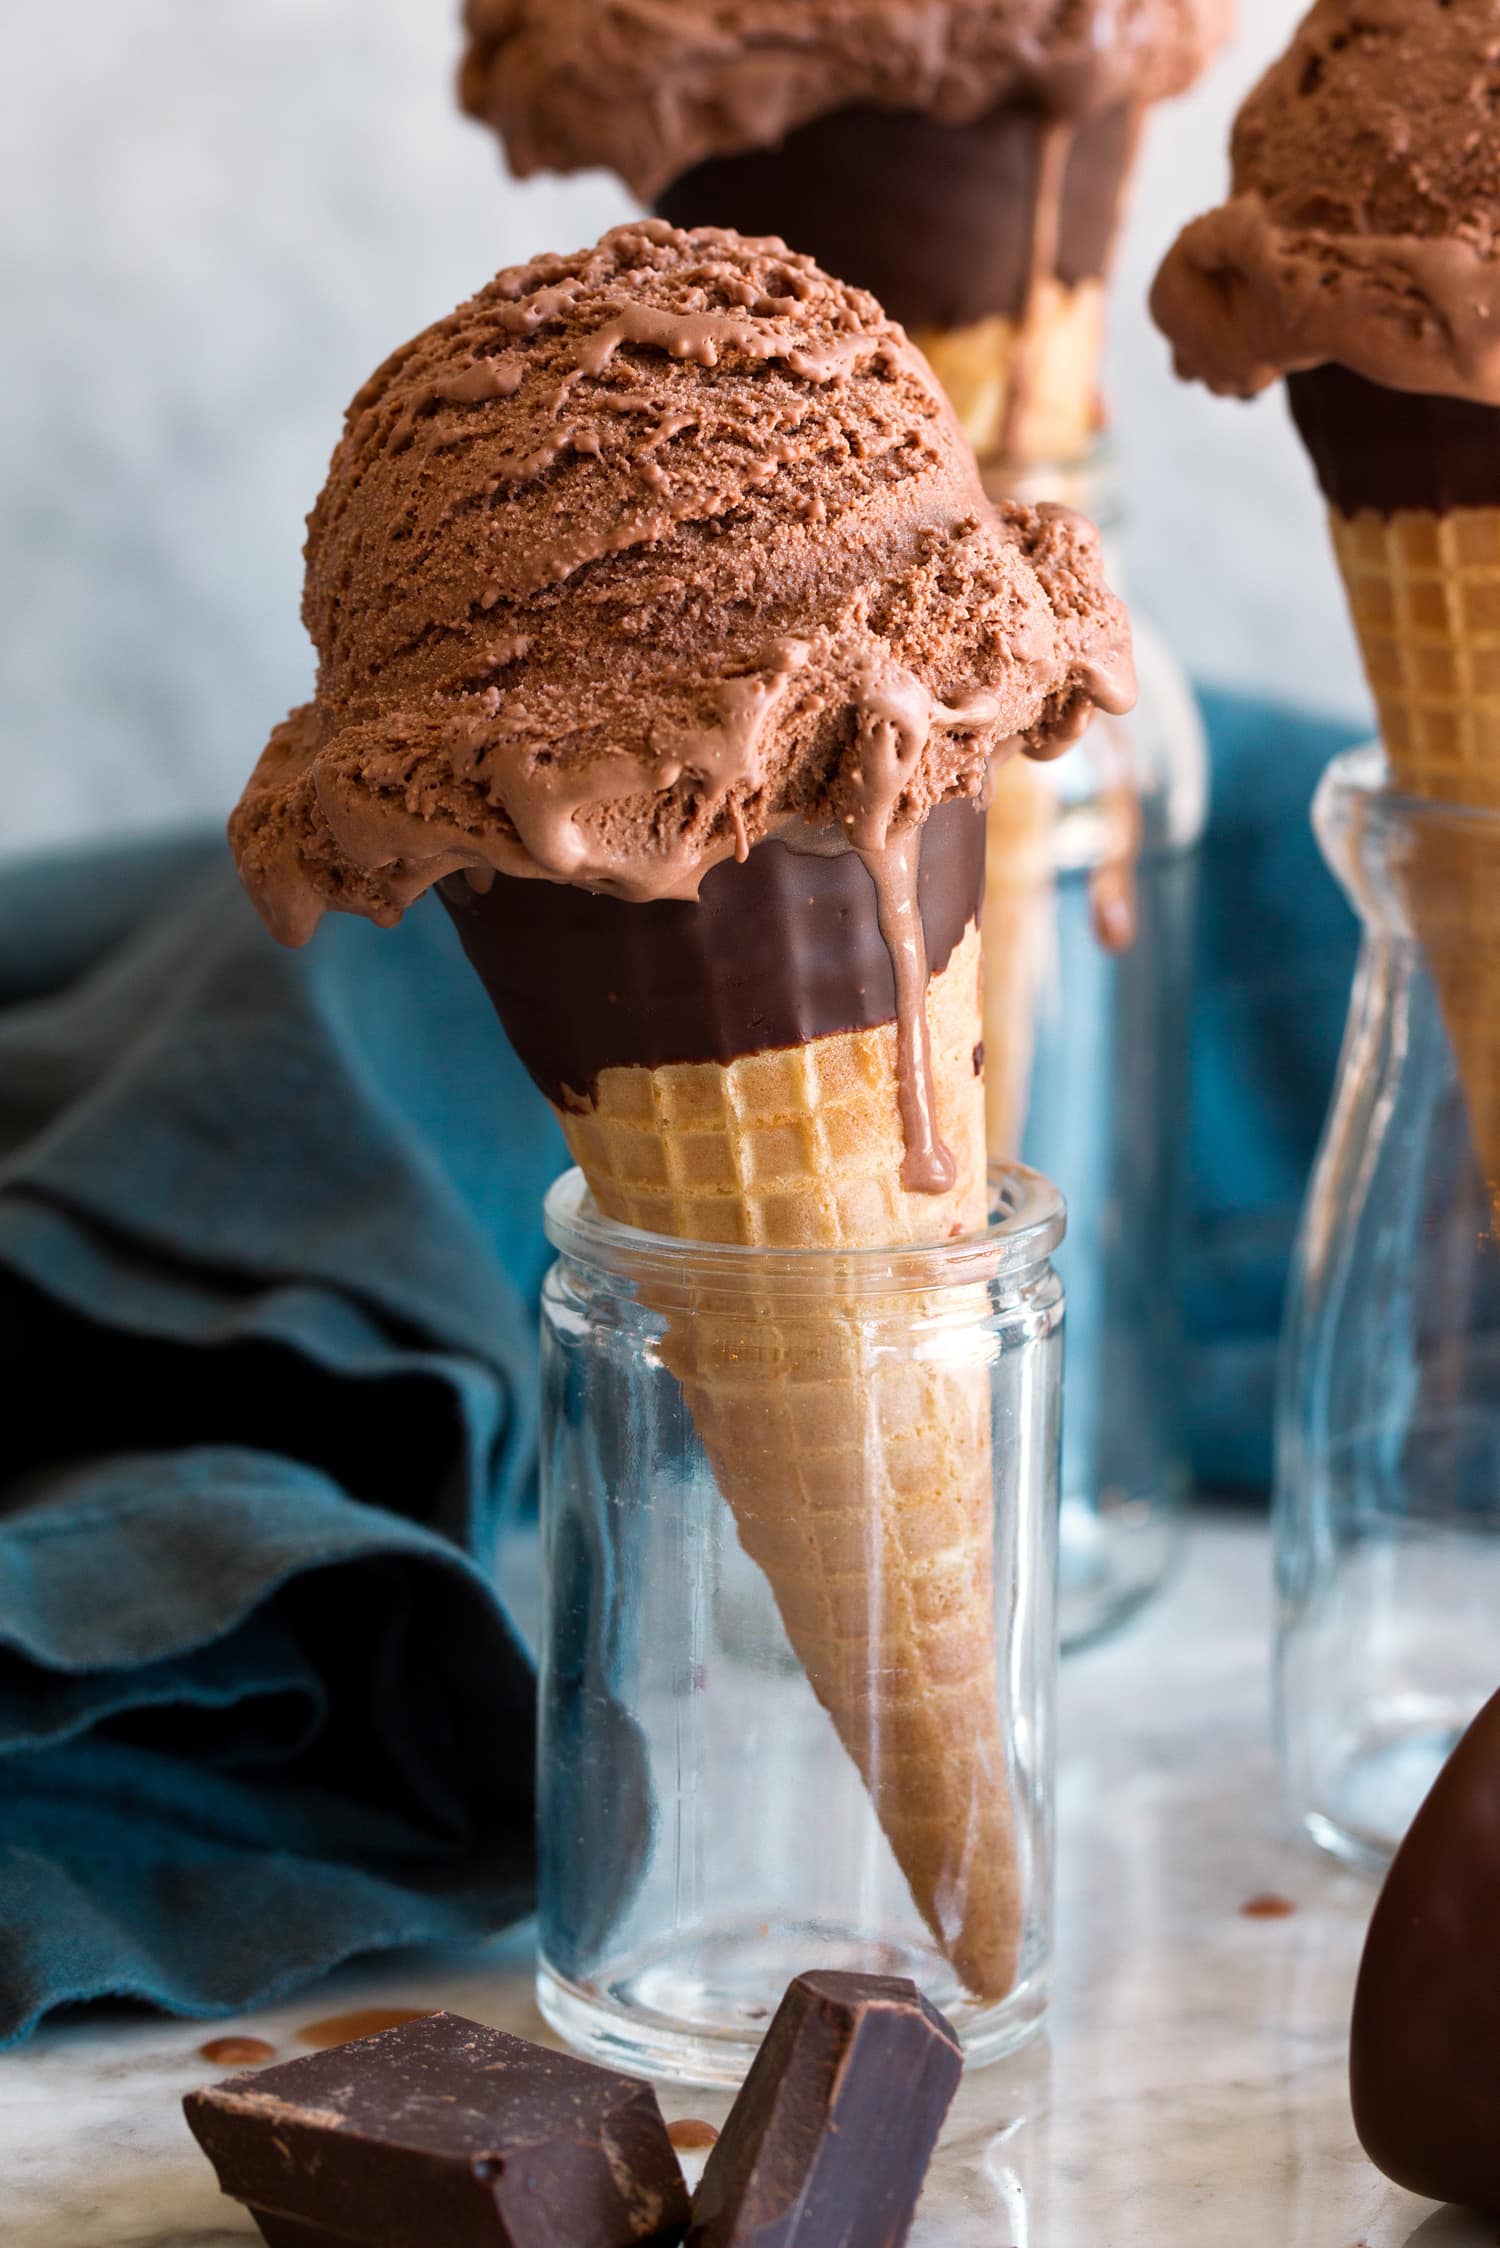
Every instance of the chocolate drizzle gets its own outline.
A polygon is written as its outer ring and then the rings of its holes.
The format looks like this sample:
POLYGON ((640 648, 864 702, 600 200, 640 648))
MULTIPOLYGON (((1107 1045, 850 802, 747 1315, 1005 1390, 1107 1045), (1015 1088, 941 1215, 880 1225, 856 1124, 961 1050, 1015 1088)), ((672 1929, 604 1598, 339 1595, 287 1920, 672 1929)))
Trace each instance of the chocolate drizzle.
POLYGON ((926 983, 945 968, 978 913, 983 883, 984 819, 975 802, 955 799, 884 849, 858 850, 833 831, 798 832, 758 845, 742 865, 722 865, 704 880, 700 900, 631 904, 572 887, 498 877, 482 892, 460 877, 441 890, 466 950, 524 1064, 555 1107, 586 1106, 604 1068, 709 1061, 725 1066, 745 1055, 896 1021, 903 1119, 914 1191, 944 1191, 924 1041, 926 983))
POLYGON ((919 831, 907 830, 879 850, 859 853, 874 888, 880 933, 892 966, 896 998, 898 1096, 905 1149, 901 1173, 902 1184, 909 1192, 939 1195, 952 1189, 958 1177, 953 1157, 938 1135, 930 1033, 925 1006, 929 970, 923 925, 918 908, 919 831))

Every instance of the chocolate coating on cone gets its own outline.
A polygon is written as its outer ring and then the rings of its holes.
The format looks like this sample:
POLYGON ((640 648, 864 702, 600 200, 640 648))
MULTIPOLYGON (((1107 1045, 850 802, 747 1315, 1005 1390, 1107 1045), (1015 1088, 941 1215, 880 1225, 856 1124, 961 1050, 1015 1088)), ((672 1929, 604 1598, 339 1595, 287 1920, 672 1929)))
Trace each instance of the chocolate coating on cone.
MULTIPOLYGON (((965 126, 947 125, 925 115, 849 107, 792 132, 778 148, 710 159, 674 182, 658 199, 659 212, 681 227, 713 222, 794 241, 827 269, 870 291, 908 328, 961 327, 993 315, 1020 318, 1030 286, 1045 137, 1053 123, 1041 108, 1011 104, 965 126)), ((1058 222, 1056 276, 1067 288, 1106 275, 1137 137, 1136 111, 1122 105, 1072 126, 1058 222)))
POLYGON ((1370 509, 1387 517, 1408 509, 1443 514, 1460 507, 1500 507, 1500 409, 1468 400, 1441 395, 1390 390, 1336 365, 1290 375, 1287 388, 1293 417, 1330 505, 1346 518, 1370 509))
POLYGON ((1350 2064, 1354 2121, 1367 2155, 1387 2176, 1413 2192, 1500 2215, 1500 1701, 1498 1694, 1477 1717, 1440 1775, 1397 1853, 1371 1921, 1354 2003, 1350 2064))
MULTIPOLYGON (((569 887, 500 877, 481 895, 458 877, 442 889, 464 946, 516 1050, 546 1096, 559 1107, 589 1096, 605 1067, 710 1061, 725 1065, 742 1056, 893 1021, 897 1012, 894 974, 869 873, 855 853, 814 854, 774 839, 759 845, 742 865, 728 861, 705 878, 699 900, 633 904, 569 887)), ((984 866, 984 818, 975 802, 962 798, 934 811, 923 829, 918 890, 930 975, 941 973, 979 910, 984 866)))

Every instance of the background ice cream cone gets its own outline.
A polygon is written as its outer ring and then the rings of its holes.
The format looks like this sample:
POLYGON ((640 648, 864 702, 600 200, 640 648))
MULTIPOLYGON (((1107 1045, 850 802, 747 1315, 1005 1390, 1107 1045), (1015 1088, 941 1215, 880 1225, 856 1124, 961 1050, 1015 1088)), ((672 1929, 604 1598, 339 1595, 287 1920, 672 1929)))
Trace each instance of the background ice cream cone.
MULTIPOLYGON (((1395 783, 1405 795, 1500 816, 1500 508, 1460 508, 1442 514, 1416 510, 1331 516, 1332 530, 1395 783)), ((1405 873, 1409 911, 1433 977, 1466 1096, 1476 1151, 1500 1216, 1500 853, 1486 827, 1436 821, 1420 835, 1405 873)))
POLYGON ((1495 148, 1487 101, 1495 22, 1489 0, 1449 0, 1439 9, 1362 10, 1355 0, 1315 0, 1286 50, 1258 82, 1235 118, 1229 200, 1185 227, 1157 275, 1151 304, 1182 376, 1248 399, 1284 377, 1292 411, 1332 511, 1334 539, 1397 787, 1456 815, 1421 822, 1405 877, 1410 918, 1430 964, 1469 1104, 1474 1141, 1500 1216, 1500 976, 1491 818, 1500 795, 1500 265, 1493 255, 1497 210, 1495 148))

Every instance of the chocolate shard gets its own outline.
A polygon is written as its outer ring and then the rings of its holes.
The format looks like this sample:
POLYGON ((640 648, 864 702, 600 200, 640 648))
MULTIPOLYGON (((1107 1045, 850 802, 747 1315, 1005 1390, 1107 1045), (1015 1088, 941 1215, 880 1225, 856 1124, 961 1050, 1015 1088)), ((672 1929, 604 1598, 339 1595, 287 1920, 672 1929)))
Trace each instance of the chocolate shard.
POLYGON ((563 2240, 573 2248, 674 2248, 690 2214, 684 2181, 651 2087, 453 2015, 441 2013, 283 2066, 245 2074, 187 2097, 188 2125, 216 2170, 223 2192, 252 2209, 271 2248, 431 2248, 549 2248, 563 2240))
POLYGON ((1351 2034, 1350 2081, 1355 2128, 1370 2160, 1393 2181, 1424 2197, 1465 2205, 1500 2219, 1500 1836, 1500 1697, 1498 1693, 1475 1719, 1440 1774, 1396 1854, 1371 1920, 1356 1990, 1351 2034))
POLYGON ((961 2051, 954 2030, 909 1980, 825 1971, 803 1975, 791 1984, 712 2153, 693 2203, 689 2248, 898 2248, 906 2241, 934 2148, 962 2073, 961 2051))

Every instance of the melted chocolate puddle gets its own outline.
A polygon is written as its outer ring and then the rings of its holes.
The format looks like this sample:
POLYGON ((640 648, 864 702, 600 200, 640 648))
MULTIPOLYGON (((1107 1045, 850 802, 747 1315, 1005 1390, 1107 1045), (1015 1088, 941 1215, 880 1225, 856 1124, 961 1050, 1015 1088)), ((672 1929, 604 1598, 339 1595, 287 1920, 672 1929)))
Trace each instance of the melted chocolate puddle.
POLYGON ((431 2017, 437 2009, 423 2008, 368 2008, 320 2019, 301 2028, 297 2032, 298 2042, 317 2050, 326 2050, 431 2017))

